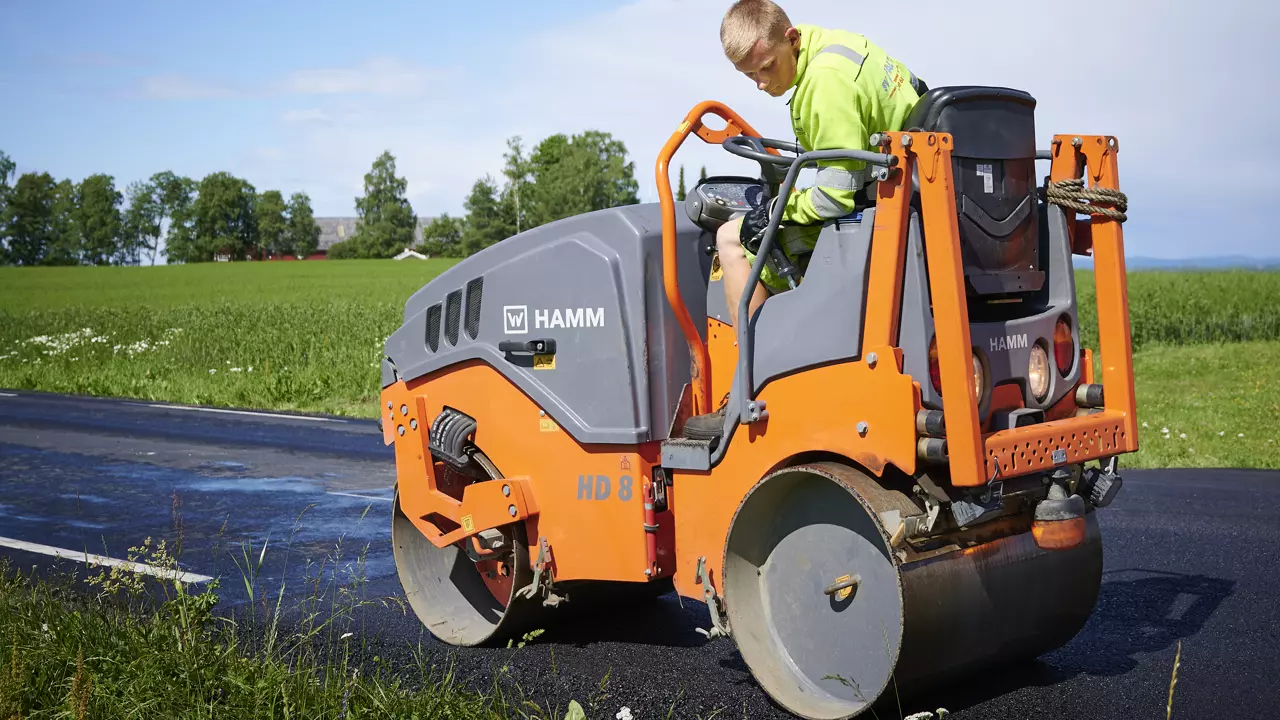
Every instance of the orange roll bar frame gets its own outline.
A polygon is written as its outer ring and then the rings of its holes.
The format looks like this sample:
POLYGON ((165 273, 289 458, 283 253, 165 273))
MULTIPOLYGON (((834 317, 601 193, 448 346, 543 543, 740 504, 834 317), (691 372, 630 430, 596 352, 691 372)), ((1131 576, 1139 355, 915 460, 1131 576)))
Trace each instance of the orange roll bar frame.
MULTIPOLYGON (((1104 404, 1103 411, 984 435, 978 416, 978 396, 972 382, 972 344, 957 215, 952 158, 953 138, 947 133, 888 132, 882 151, 898 157, 898 164, 878 189, 865 320, 864 347, 897 347, 912 172, 919 169, 922 226, 942 385, 950 393, 943 405, 952 485, 963 487, 981 486, 1002 476, 1013 476, 1138 450, 1131 338, 1122 229, 1117 221, 1099 215, 1077 221, 1073 212, 1068 218, 1074 254, 1094 253, 1104 404)), ((692 361, 694 414, 710 412, 711 367, 707 350, 679 293, 674 203, 668 173, 668 162, 691 132, 711 144, 742 134, 758 135, 751 126, 723 104, 710 100, 694 107, 662 149, 657 162, 657 181, 663 221, 664 289, 688 342, 692 361), (701 123, 706 113, 714 113, 727 122, 725 129, 714 132, 701 123)), ((1117 143, 1114 137, 1054 135, 1050 181, 1080 178, 1087 167, 1091 186, 1118 189, 1117 143)), ((1094 353, 1082 348, 1082 361, 1091 363, 1094 353)), ((1092 366, 1081 377, 1093 378, 1092 366)))
MULTIPOLYGON (((662 217, 664 287, 667 299, 684 334, 690 353, 693 396, 693 416, 711 412, 711 364, 708 350, 696 328, 679 292, 675 208, 669 175, 669 161, 691 132, 709 144, 718 144, 729 138, 745 134, 758 137, 758 133, 734 111, 718 101, 705 101, 695 106, 666 142, 658 156, 656 164, 656 178, 662 217), (726 121, 726 128, 714 131, 703 124, 703 118, 709 112, 726 121)), ((771 148, 770 153, 779 154, 771 148)))

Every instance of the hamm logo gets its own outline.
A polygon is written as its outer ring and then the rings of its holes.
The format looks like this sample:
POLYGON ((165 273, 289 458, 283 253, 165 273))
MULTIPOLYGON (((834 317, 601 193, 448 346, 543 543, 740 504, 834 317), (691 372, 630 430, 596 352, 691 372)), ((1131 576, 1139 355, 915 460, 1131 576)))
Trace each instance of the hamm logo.
POLYGON ((1001 336, 990 339, 989 342, 991 352, 996 352, 1017 349, 1024 349, 1028 347, 1028 334, 1015 335, 1001 336))
POLYGON ((504 334, 526 334, 529 332, 528 325, 528 311, 527 306, 503 306, 504 330, 504 334))

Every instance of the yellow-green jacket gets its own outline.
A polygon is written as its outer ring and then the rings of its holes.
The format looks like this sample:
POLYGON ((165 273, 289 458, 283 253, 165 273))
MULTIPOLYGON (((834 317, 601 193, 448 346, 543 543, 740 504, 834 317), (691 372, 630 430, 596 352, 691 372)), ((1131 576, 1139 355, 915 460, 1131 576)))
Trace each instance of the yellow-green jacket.
MULTIPOLYGON (((807 151, 843 148, 871 151, 869 137, 876 132, 899 131, 918 100, 916 77, 901 63, 860 34, 802 24, 796 26, 802 36, 793 95, 789 102, 792 125, 798 143, 807 151)), ((869 181, 869 172, 864 162, 850 161, 820 161, 814 186, 790 194, 783 218, 784 223, 807 225, 846 215, 853 211, 855 192, 869 181)))

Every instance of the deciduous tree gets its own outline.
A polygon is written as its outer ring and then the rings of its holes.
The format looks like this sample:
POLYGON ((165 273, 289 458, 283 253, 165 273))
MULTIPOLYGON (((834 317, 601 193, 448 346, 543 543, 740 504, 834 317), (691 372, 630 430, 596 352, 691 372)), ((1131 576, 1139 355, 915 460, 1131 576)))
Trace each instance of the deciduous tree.
POLYGON ((287 220, 285 216, 286 206, 281 192, 277 190, 268 190, 258 194, 255 210, 255 216, 259 237, 259 245, 268 256, 284 252, 288 252, 292 249, 286 239, 287 220))
POLYGON ((162 231, 162 224, 165 219, 165 210, 156 185, 150 180, 138 180, 129 184, 126 190, 127 205, 122 216, 120 256, 119 261, 123 264, 141 262, 141 256, 144 251, 149 255, 150 264, 154 266, 162 231))
POLYGON ((305 192, 295 192, 290 198, 287 210, 288 215, 285 244, 289 251, 294 253, 296 257, 303 258, 310 256, 317 250, 321 233, 321 229, 314 219, 309 197, 305 192))
POLYGON ((258 235, 255 211, 257 194, 255 188, 249 183, 226 172, 215 172, 202 179, 199 184, 196 198, 191 208, 195 237, 194 253, 188 253, 187 261, 211 261, 217 253, 227 253, 234 259, 244 258, 249 249, 257 245, 258 235))
POLYGON ((469 256, 512 235, 514 231, 514 223, 509 214, 505 212, 499 197, 499 191, 493 179, 487 175, 475 183, 470 194, 464 203, 464 207, 467 212, 467 222, 461 236, 464 254, 469 256))
POLYGON ((19 177, 8 196, 3 215, 3 223, 7 233, 7 247, 9 262, 21 265, 35 265, 43 262, 54 236, 53 217, 56 182, 47 172, 37 173, 26 173, 19 177))
POLYGON ((121 216, 120 207, 123 197, 115 187, 113 177, 103 174, 94 174, 84 179, 75 189, 72 217, 74 230, 78 240, 80 261, 87 264, 100 265, 109 264, 118 254, 121 243, 121 216))
POLYGON ((359 256, 384 258, 393 257, 404 249, 414 245, 417 219, 406 196, 407 180, 396 175, 396 160, 389 151, 384 151, 374 162, 371 170, 364 178, 364 196, 356 198, 357 212, 360 218, 356 233, 350 242, 359 256))

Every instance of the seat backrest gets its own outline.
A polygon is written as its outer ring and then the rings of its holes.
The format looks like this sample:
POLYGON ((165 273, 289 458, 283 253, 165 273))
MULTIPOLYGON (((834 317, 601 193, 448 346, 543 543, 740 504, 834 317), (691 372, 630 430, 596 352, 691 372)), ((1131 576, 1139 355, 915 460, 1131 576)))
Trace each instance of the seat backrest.
POLYGON ((955 86, 930 89, 918 102, 903 128, 913 132, 946 132, 953 136, 953 168, 964 271, 970 295, 1000 295, 1039 291, 1045 282, 1039 256, 1039 210, 1036 196, 1034 98, 1023 91, 1001 87, 955 86))

